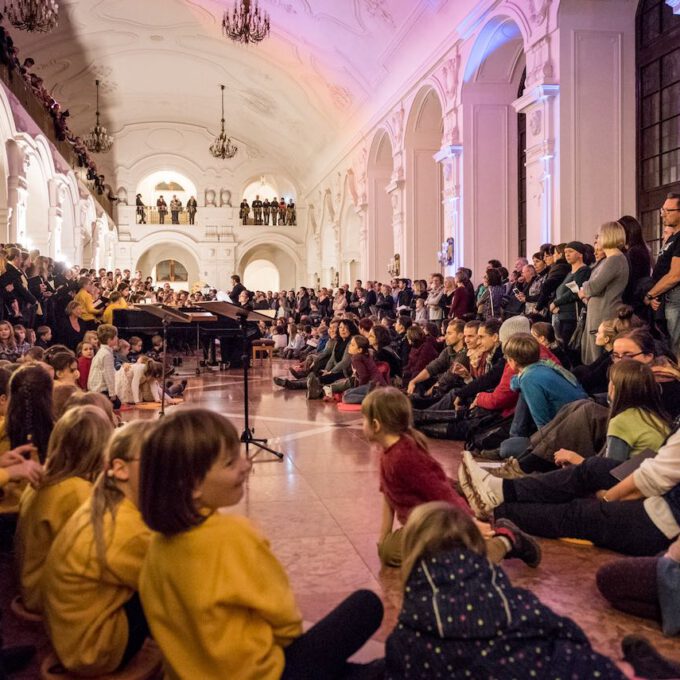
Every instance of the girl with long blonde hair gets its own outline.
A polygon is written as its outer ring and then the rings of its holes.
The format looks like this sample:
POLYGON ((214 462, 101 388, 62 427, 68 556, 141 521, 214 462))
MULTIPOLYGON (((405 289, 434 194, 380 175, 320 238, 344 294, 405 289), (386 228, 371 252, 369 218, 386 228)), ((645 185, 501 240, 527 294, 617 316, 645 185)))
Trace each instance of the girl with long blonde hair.
POLYGON ((20 578, 21 593, 24 605, 30 611, 39 613, 42 609, 42 574, 46 558, 54 539, 71 516, 90 495, 94 481, 102 469, 103 453, 113 430, 112 425, 102 410, 93 406, 86 406, 67 411, 55 425, 49 440, 44 478, 37 488, 27 487, 20 500, 16 539, 17 558, 20 578))
POLYGON ((85 675, 104 675, 121 669, 139 652, 149 634, 138 593, 139 576, 151 536, 138 509, 138 487, 140 452, 145 437, 156 424, 148 421, 135 421, 116 431, 111 439, 104 458, 103 469, 96 481, 90 497, 67 522, 49 553, 43 574, 44 608, 46 626, 58 658, 67 671, 85 675))

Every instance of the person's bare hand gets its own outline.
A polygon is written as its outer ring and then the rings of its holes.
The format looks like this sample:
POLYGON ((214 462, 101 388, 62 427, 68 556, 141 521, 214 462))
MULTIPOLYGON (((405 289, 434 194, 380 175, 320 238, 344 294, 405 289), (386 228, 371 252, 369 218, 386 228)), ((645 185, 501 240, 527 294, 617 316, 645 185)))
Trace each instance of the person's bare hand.
POLYGON ((570 465, 579 465, 585 459, 575 452, 565 449, 560 449, 555 454, 555 464, 561 467, 564 467, 570 465))
POLYGON ((42 466, 34 461, 22 459, 21 463, 7 467, 6 469, 9 474, 11 480, 26 479, 31 485, 36 486, 42 479, 44 472, 42 466))
POLYGON ((494 536, 494 531, 490 524, 486 522, 482 522, 476 519, 473 519, 476 525, 482 535, 483 538, 488 540, 494 536))
POLYGON ((658 299, 652 299, 650 303, 651 308, 655 311, 658 311, 661 306, 661 301, 658 299))

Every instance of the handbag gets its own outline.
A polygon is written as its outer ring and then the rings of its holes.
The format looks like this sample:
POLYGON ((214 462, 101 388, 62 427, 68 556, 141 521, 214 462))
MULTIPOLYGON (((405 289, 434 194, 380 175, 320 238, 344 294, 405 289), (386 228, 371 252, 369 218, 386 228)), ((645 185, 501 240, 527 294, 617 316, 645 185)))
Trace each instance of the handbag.
POLYGON ((575 351, 580 350, 585 332, 586 325, 587 309, 584 307, 580 312, 578 316, 576 326, 567 346, 568 349, 575 351))

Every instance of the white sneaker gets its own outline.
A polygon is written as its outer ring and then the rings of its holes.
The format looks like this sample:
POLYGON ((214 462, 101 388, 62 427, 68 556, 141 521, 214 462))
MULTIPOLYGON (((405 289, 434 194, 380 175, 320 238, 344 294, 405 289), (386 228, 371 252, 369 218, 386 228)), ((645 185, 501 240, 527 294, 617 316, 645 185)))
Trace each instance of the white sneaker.
POLYGON ((325 385, 327 386, 323 386, 323 391, 325 396, 331 398, 333 397, 332 387, 329 385, 325 385))
POLYGON ((492 516, 494 508, 501 504, 500 500, 488 485, 487 480, 492 475, 478 465, 469 451, 464 451, 462 463, 459 468, 458 475, 460 486, 471 508, 478 519, 485 520, 492 516))

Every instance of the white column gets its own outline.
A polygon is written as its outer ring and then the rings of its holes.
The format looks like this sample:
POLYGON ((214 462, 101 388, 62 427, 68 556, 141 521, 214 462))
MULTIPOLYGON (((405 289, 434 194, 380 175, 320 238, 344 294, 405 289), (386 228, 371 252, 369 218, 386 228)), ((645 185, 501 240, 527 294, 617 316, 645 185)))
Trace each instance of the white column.
MULTIPOLYGON (((404 179, 393 179, 385 189, 391 200, 392 212, 392 222, 395 254, 399 254, 403 262, 404 244, 404 179)), ((411 276, 414 272, 406 272, 402 271, 402 276, 411 276)))
POLYGON ((8 178, 8 211, 9 215, 8 230, 9 242, 24 243, 26 234, 26 220, 28 195, 27 184, 25 177, 20 175, 10 175, 8 178))
POLYGON ((55 259, 60 260, 62 254, 61 250, 63 218, 63 205, 65 198, 65 190, 62 184, 54 179, 50 179, 48 183, 49 209, 48 207, 48 228, 43 241, 36 242, 35 247, 40 249, 41 253, 46 254, 55 259))
POLYGON ((527 253, 535 252, 541 244, 558 242, 565 239, 558 233, 555 227, 556 210, 555 199, 557 192, 558 145, 557 137, 559 102, 559 85, 550 85, 545 84, 536 86, 525 92, 523 96, 513 102, 513 106, 518 114, 526 114, 526 166, 527 172, 526 195, 527 217, 527 253))
POLYGON ((454 263, 446 268, 446 275, 453 275, 458 267, 463 265, 462 255, 464 246, 464 237, 462 203, 462 171, 463 149, 462 145, 445 145, 432 157, 442 165, 444 182, 442 193, 442 199, 444 219, 444 239, 454 238, 454 263))
MULTIPOLYGON (((361 222, 359 241, 360 265, 360 276, 363 281, 370 280, 371 277, 369 268, 368 245, 368 204, 365 202, 356 205, 356 212, 361 222)), ((365 193, 364 198, 365 201, 365 193)))

